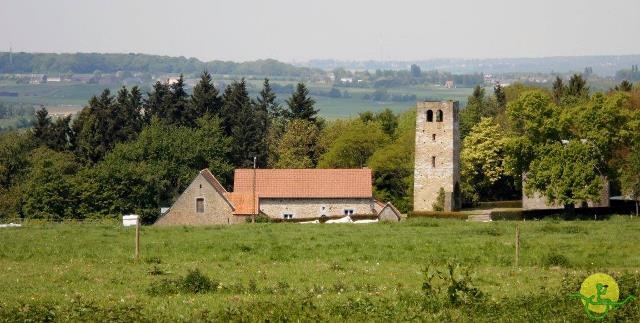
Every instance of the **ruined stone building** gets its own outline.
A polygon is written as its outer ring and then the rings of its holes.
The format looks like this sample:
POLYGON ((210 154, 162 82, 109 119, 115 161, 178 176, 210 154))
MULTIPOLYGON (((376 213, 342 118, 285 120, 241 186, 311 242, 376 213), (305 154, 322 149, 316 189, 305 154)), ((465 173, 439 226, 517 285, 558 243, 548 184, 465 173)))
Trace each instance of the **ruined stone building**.
POLYGON ((426 101, 417 103, 416 120, 415 153, 414 188, 414 211, 432 211, 441 187, 445 191, 444 211, 453 211, 461 208, 461 197, 459 184, 460 178, 460 168, 459 163, 460 159, 459 106, 457 101, 426 101))

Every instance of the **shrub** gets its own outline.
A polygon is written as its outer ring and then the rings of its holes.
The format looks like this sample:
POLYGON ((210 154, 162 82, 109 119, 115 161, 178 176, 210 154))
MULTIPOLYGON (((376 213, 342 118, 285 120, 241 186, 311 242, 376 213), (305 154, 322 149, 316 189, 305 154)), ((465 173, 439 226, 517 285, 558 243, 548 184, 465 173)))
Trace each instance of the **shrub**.
POLYGON ((548 267, 556 266, 563 267, 568 267, 569 265, 569 261, 567 257, 561 254, 553 253, 551 253, 545 257, 544 264, 548 267))
POLYGON ((435 201, 432 205, 433 210, 439 212, 444 211, 445 197, 445 193, 444 188, 441 187, 438 192, 438 194, 435 201))
POLYGON ((214 288, 219 284, 213 282, 210 278, 201 273, 198 269, 194 270, 190 270, 188 274, 182 279, 181 284, 181 288, 183 292, 190 293, 203 293, 211 291, 214 288))
POLYGON ((186 276, 175 279, 164 279, 153 282, 147 290, 147 293, 152 296, 176 294, 180 292, 192 294, 205 293, 213 291, 218 287, 219 283, 212 280, 197 269, 188 271, 186 276))

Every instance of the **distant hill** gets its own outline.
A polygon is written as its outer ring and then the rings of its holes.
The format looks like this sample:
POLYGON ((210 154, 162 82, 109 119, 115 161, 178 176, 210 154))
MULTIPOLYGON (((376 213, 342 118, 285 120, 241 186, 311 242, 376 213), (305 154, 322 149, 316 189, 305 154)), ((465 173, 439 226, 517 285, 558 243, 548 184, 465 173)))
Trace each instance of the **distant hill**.
POLYGON ((270 59, 239 63, 227 61, 218 61, 204 62, 195 58, 175 57, 141 54, 112 54, 90 53, 61 54, 49 53, 28 53, 22 52, 16 53, 0 52, 0 73, 70 73, 89 74, 98 71, 105 73, 113 73, 119 71, 158 73, 198 73, 206 70, 215 74, 284 76, 293 77, 306 77, 318 72, 306 67, 298 67, 270 59))
POLYGON ((516 73, 520 72, 533 73, 546 73, 555 72, 560 73, 581 72, 587 67, 591 67, 594 73, 603 76, 613 76, 618 70, 628 69, 633 65, 640 65, 640 55, 628 55, 612 56, 578 56, 531 58, 503 58, 481 59, 460 59, 450 58, 410 61, 343 61, 330 59, 320 60, 312 60, 300 66, 330 70, 340 67, 351 70, 374 70, 379 69, 408 70, 411 64, 417 64, 423 70, 437 70, 463 74, 480 72, 489 73, 516 73))

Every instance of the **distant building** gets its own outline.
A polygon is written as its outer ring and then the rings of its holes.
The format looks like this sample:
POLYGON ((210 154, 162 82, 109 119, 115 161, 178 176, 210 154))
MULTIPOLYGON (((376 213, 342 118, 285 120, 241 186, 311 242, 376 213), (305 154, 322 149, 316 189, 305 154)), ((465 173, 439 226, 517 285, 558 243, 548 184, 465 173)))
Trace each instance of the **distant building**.
POLYGON ((447 88, 455 88, 455 85, 453 80, 449 80, 445 82, 444 87, 447 88))

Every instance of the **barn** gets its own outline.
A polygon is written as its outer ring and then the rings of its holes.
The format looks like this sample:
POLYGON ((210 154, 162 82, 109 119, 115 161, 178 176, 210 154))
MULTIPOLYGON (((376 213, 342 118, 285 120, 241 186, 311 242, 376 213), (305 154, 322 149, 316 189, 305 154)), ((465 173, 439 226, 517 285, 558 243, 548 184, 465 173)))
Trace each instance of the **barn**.
MULTIPOLYGON (((360 169, 236 169, 234 175, 233 192, 228 192, 208 169, 202 170, 166 213, 156 221, 156 225, 197 225, 242 223, 255 214, 261 214, 273 219, 296 220, 314 220, 323 217, 333 217, 357 215, 375 216, 386 207, 377 203, 372 194, 372 169, 362 168, 360 169)), ((385 213, 389 212, 388 206, 385 213)))

